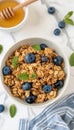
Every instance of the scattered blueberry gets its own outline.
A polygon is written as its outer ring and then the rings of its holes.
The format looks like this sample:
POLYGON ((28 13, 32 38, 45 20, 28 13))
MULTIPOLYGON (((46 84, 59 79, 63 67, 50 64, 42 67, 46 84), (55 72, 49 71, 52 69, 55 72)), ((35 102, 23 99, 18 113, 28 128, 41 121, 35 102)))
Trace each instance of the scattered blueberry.
POLYGON ((32 95, 30 95, 30 96, 26 98, 26 102, 31 104, 32 102, 33 104, 36 98, 36 96, 32 95))
POLYGON ((60 56, 55 56, 53 59, 53 63, 56 65, 61 66, 62 62, 63 62, 63 58, 60 56))
POLYGON ((26 82, 22 85, 22 89, 25 90, 30 90, 32 86, 32 83, 26 82))
POLYGON ((48 57, 46 56, 42 56, 41 59, 42 62, 47 62, 48 61, 48 57))
POLYGON ((44 92, 46 92, 47 93, 52 91, 52 86, 50 85, 44 85, 43 88, 44 92))
POLYGON ((30 53, 26 55, 25 59, 26 63, 34 63, 36 59, 36 58, 35 54, 31 53, 30 53))
POLYGON ((43 50, 48 47, 46 44, 43 43, 41 44, 40 45, 41 50, 43 50))
POLYGON ((4 66, 2 70, 3 75, 7 75, 11 74, 11 70, 9 66, 4 66))
POLYGON ((54 33, 56 36, 60 35, 61 32, 60 29, 56 28, 54 31, 54 33))
POLYGON ((5 108, 4 105, 0 104, 0 113, 2 113, 3 112, 5 108))
POLYGON ((64 83, 62 80, 59 80, 54 84, 55 88, 59 89, 63 87, 64 83))
POLYGON ((64 21, 60 21, 58 24, 58 25, 61 29, 65 28, 65 22, 64 21))
POLYGON ((53 7, 49 7, 48 10, 49 15, 50 14, 54 14, 55 12, 55 8, 53 7))

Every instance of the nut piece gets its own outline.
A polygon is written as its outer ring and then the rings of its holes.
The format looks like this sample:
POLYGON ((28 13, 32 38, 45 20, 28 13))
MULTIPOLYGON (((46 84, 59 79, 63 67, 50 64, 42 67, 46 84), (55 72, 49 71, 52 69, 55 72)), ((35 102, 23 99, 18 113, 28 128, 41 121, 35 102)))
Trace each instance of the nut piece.
POLYGON ((29 97, 30 95, 30 91, 25 91, 25 97, 29 97))
POLYGON ((34 102, 39 103, 45 102, 44 101, 44 100, 46 96, 45 92, 44 94, 39 94, 37 97, 36 101, 34 102))
POLYGON ((57 94, 57 90, 55 89, 53 90, 49 93, 47 95, 47 99, 52 99, 56 98, 57 94))

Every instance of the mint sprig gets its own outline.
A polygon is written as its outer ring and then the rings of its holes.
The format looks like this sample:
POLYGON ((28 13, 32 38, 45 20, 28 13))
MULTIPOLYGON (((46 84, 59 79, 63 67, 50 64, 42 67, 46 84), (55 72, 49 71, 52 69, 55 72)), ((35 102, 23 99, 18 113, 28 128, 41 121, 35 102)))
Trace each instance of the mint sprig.
POLYGON ((0 54, 1 54, 3 50, 3 47, 0 43, 0 54))
POLYGON ((63 21, 67 24, 74 25, 74 21, 71 19, 72 14, 73 16, 73 11, 68 12, 64 17, 64 20, 63 21))
POLYGON ((32 73, 30 77, 33 79, 35 79, 37 77, 35 73, 33 73, 33 75, 32 73))
POLYGON ((70 56, 69 61, 71 66, 74 66, 74 54, 73 52, 70 56))
POLYGON ((28 80, 32 78, 33 79, 35 79, 37 77, 35 73, 31 74, 28 74, 26 71, 25 73, 21 73, 16 77, 20 80, 28 80))
POLYGON ((12 64, 15 68, 17 66, 18 62, 18 57, 16 56, 14 56, 12 60, 12 64))
POLYGON ((28 80, 29 78, 29 74, 27 74, 26 72, 24 73, 19 74, 17 78, 20 80, 28 80))
POLYGON ((15 116, 16 112, 16 107, 13 103, 10 107, 10 116, 13 118, 15 116))
POLYGON ((40 51, 41 50, 40 45, 36 44, 31 46, 33 47, 32 48, 37 51, 40 51))

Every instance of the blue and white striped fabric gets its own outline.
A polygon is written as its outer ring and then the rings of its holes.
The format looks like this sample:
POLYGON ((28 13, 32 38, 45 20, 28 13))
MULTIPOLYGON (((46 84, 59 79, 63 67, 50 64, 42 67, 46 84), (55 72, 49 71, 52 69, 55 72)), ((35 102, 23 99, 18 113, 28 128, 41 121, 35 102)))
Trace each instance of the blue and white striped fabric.
POLYGON ((36 117, 30 121, 23 119, 20 120, 19 130, 74 130, 74 93, 73 93, 69 95, 68 95, 52 104, 48 106, 36 117))

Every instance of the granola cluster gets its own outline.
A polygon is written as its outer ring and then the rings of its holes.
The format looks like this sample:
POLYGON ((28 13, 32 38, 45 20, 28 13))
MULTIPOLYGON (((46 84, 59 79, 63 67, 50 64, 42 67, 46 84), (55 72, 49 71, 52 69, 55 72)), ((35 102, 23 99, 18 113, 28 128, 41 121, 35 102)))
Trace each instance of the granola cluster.
POLYGON ((22 46, 13 52, 14 53, 10 56, 8 58, 6 61, 5 66, 8 66, 10 69, 11 70, 9 74, 3 74, 4 78, 4 84, 5 84, 9 87, 11 92, 13 96, 20 98, 23 100, 27 101, 29 103, 42 103, 48 100, 56 98, 57 94, 58 94, 59 88, 60 85, 58 81, 62 81, 64 84, 64 82, 66 75, 64 69, 64 61, 62 61, 61 65, 58 65, 54 63, 53 59, 59 55, 52 49, 47 47, 44 49, 38 50, 34 48, 30 45, 24 45, 22 46), (27 54, 34 54, 35 56, 35 61, 32 63, 27 63, 25 59, 25 58, 27 54), (27 89, 23 88, 22 86, 26 85, 24 84, 26 83, 31 83, 31 87, 27 89), (46 61, 41 61, 41 57, 46 55, 47 59, 46 61), (48 84, 48 89, 46 86, 45 88, 45 84, 47 86, 48 84), (51 88, 49 91, 49 87, 51 86, 51 88), (44 86, 44 90, 43 88, 44 86))

